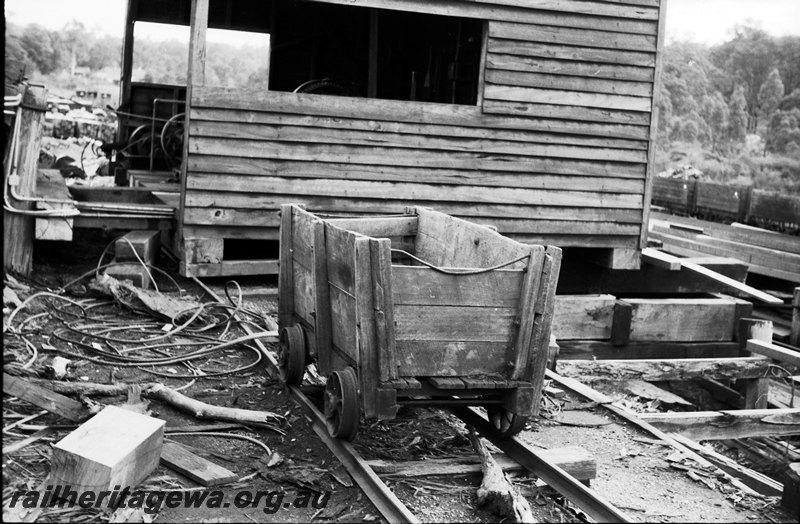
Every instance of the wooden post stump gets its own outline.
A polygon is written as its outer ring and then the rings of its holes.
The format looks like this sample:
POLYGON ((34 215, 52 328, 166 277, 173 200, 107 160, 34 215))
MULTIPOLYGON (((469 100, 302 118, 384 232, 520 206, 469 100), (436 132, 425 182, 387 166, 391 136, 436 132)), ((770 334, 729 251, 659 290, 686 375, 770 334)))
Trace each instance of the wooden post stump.
MULTIPOLYGON (((773 325, 772 321, 750 318, 741 318, 738 325, 737 336, 741 351, 742 356, 749 356, 752 354, 746 349, 748 339, 756 339, 772 343, 773 325)), ((766 409, 768 404, 769 382, 768 378, 756 378, 758 379, 741 380, 737 382, 737 388, 745 396, 745 409, 766 409)))

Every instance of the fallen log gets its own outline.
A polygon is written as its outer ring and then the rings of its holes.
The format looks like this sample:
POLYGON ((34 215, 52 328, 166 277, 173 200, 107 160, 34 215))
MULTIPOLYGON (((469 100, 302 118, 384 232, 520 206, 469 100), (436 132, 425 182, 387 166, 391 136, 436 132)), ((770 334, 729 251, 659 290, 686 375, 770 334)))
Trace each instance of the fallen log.
POLYGON ((284 419, 281 415, 267 411, 259 411, 212 405, 197 400, 171 389, 160 383, 131 384, 127 383, 111 384, 107 385, 102 384, 39 380, 30 380, 31 383, 61 394, 90 396, 95 395, 105 396, 126 395, 132 386, 140 386, 142 397, 163 402, 177 409, 191 414, 197 418, 218 420, 237 423, 264 426, 276 429, 275 423, 281 423, 284 419))
POLYGON ((271 425, 285 420, 282 416, 272 412, 250 410, 211 405, 186 396, 161 384, 156 384, 143 391, 143 396, 164 402, 177 409, 192 414, 195 418, 220 420, 239 423, 275 427, 271 425))
POLYGON ((475 432, 473 428, 470 428, 469 436, 474 448, 480 457, 483 474, 483 479, 477 491, 478 505, 485 506, 487 510, 499 516, 511 518, 514 522, 529 523, 536 522, 528 502, 514 488, 504 473, 475 432))

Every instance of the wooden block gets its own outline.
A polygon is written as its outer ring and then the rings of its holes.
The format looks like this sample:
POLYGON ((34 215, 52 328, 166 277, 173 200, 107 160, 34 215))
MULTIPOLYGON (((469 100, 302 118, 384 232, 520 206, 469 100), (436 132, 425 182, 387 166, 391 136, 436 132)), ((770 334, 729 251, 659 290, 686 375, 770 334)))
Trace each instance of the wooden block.
POLYGON ((50 412, 70 420, 78 422, 83 420, 89 416, 88 410, 79 402, 60 394, 46 389, 19 378, 3 373, 3 392, 9 395, 15 396, 50 412))
POLYGON ((214 486, 231 482, 238 480, 238 475, 229 470, 192 453, 179 444, 172 442, 165 442, 162 447, 160 459, 161 463, 204 486, 214 486))
POLYGON ((105 273, 114 278, 121 281, 126 280, 130 281, 135 286, 144 289, 150 289, 153 283, 147 269, 136 261, 135 263, 122 263, 106 268, 105 273))
POLYGON ((603 266, 612 269, 639 269, 641 264, 641 253, 638 249, 617 248, 611 249, 598 250, 600 252, 594 261, 603 266))
POLYGON ((559 340, 601 340, 610 339, 615 308, 615 297, 606 294, 598 295, 556 295, 552 323, 552 334, 559 340))
POLYGON ((102 491, 135 486, 144 480, 158 465, 163 442, 165 421, 112 406, 108 406, 56 444, 53 448, 51 468, 51 482, 55 485, 70 486, 77 491, 102 491))
POLYGON ((148 264, 154 264, 158 257, 160 249, 160 231, 139 230, 130 232, 115 241, 115 258, 121 262, 138 262, 136 255, 143 261, 148 264))
MULTIPOLYGON (((696 299, 626 299, 625 303, 629 304, 632 308, 629 340, 641 342, 667 341, 694 342, 728 341, 733 339, 737 316, 741 314, 738 306, 750 303, 732 298, 717 298, 707 299, 700 298, 696 299)), ((612 343, 614 338, 612 333, 612 343)))

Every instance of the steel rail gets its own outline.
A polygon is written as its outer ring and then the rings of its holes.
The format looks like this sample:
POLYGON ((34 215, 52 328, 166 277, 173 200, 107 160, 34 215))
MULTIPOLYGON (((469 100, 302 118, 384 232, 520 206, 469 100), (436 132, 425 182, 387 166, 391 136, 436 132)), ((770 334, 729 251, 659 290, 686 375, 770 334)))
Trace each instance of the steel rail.
MULTIPOLYGON (((488 421, 471 407, 450 407, 450 411, 503 451, 511 458, 536 475, 593 519, 599 522, 631 522, 628 516, 536 450, 515 437, 507 438, 500 437, 488 421)), ((324 416, 298 386, 288 386, 289 394, 301 407, 311 420, 312 429, 343 465, 384 518, 391 523, 409 522, 414 523, 420 522, 396 496, 372 469, 349 442, 333 438, 328 432, 324 416)), ((255 342, 270 365, 267 369, 272 377, 277 376, 278 363, 273 355, 257 338, 255 342)), ((197 278, 193 276, 195 282, 217 301, 222 301, 210 288, 197 278)), ((251 335, 251 329, 246 322, 241 325, 251 335)))
POLYGON ((631 522, 628 516, 598 494, 583 484, 559 466, 544 456, 538 451, 516 437, 502 438, 491 425, 488 420, 472 408, 455 407, 450 410, 466 424, 473 426, 477 432, 503 451, 512 459, 520 464, 562 495, 593 519, 599 522, 631 522))
MULTIPOLYGON (((345 467, 358 485, 385 519, 391 523, 420 523, 419 519, 403 504, 389 488, 376 474, 349 442, 341 441, 330 436, 328 432, 324 416, 307 396, 297 386, 289 386, 288 390, 290 395, 301 407, 311 420, 312 429, 329 449, 345 467)), ((278 363, 272 353, 263 344, 260 340, 256 339, 255 343, 269 364, 268 371, 272 377, 277 376, 278 363)), ((190 277, 207 293, 216 300, 221 302, 220 297, 212 290, 196 277, 190 277)), ((240 323, 244 330, 249 334, 254 333, 247 323, 240 323)))

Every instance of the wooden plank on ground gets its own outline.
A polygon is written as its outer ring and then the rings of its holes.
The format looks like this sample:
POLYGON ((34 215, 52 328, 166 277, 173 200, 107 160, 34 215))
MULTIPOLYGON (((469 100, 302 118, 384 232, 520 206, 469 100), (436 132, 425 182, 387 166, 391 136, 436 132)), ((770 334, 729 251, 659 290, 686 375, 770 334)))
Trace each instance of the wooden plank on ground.
POLYGON ((702 446, 696 442, 677 433, 670 434, 674 439, 693 450, 729 474, 739 479, 744 483, 762 494, 768 496, 780 496, 783 491, 783 485, 769 477, 749 468, 742 466, 735 461, 725 456, 718 453, 707 446, 702 446))
POLYGON ((214 486, 231 482, 238 480, 238 475, 233 472, 191 452, 176 442, 164 442, 160 457, 161 463, 172 469, 204 486, 214 486))
POLYGON ((743 379, 759 378, 765 376, 772 364, 767 357, 734 357, 730 358, 657 359, 599 360, 562 360, 558 362, 558 372, 564 376, 578 378, 586 382, 632 380, 660 381, 679 380, 687 380, 704 377, 718 379, 726 379, 732 377, 743 379))
MULTIPOLYGON (((452 458, 444 459, 429 459, 422 461, 412 461, 394 462, 383 460, 371 460, 367 463, 381 476, 398 477, 412 477, 467 475, 481 474, 480 461, 478 457, 472 456, 456 459, 452 458)), ((540 450, 543 455, 573 476, 579 480, 590 480, 596 478, 597 470, 596 458, 587 450, 578 446, 567 446, 569 447, 540 450)), ((498 454, 493 457, 505 472, 523 472, 527 470, 517 462, 502 454, 498 454)))
POLYGON ((3 393, 15 396, 50 412, 73 421, 80 422, 90 415, 89 410, 81 403, 70 398, 19 378, 3 373, 3 393))
POLYGON ((663 413, 640 413, 639 417, 664 431, 678 433, 694 440, 716 440, 768 436, 800 435, 800 407, 792 409, 761 409, 726 411, 673 412, 663 413))

